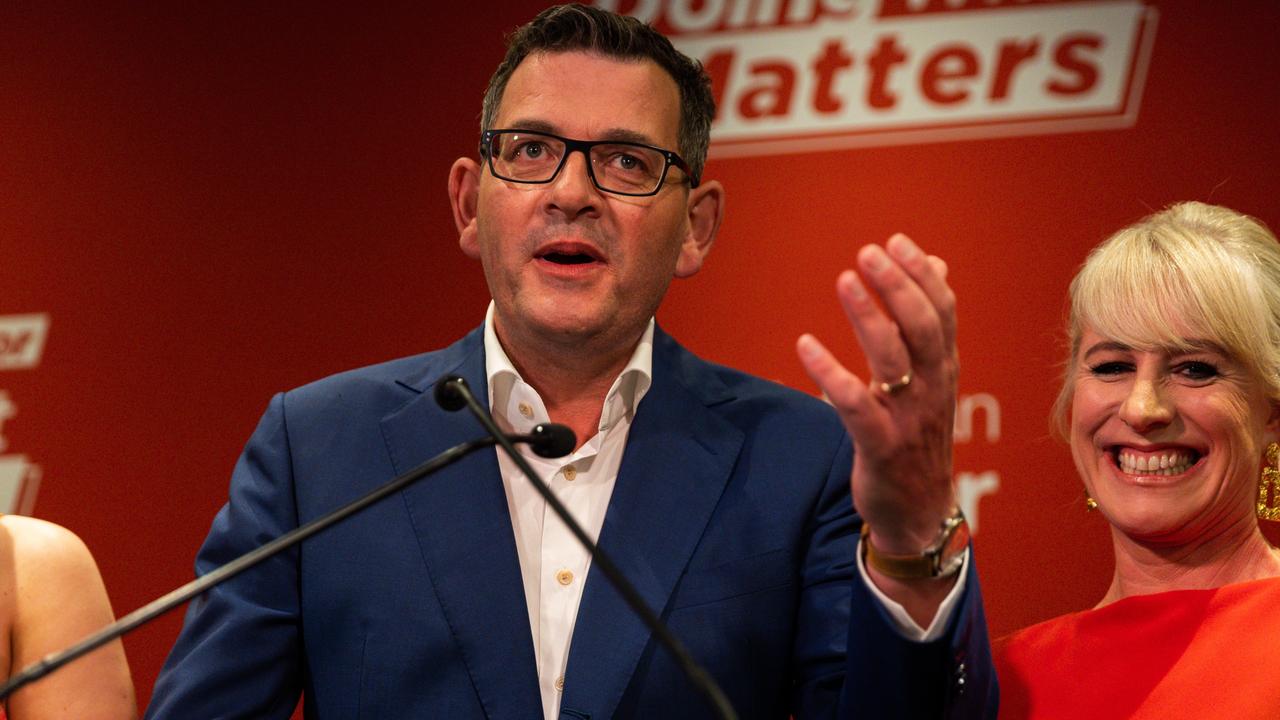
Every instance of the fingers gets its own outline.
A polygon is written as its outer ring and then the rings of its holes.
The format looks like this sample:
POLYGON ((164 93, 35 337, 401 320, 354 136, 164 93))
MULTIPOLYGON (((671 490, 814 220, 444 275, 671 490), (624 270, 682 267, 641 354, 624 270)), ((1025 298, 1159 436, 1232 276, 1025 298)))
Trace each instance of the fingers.
POLYGON ((954 343, 955 331, 955 295, 946 281, 948 268, 944 260, 935 256, 927 256, 906 236, 900 233, 891 237, 886 244, 889 251, 924 293, 941 323, 945 342, 949 346, 954 343))
POLYGON ((874 381, 892 381, 935 365, 943 354, 944 336, 939 319, 929 299, 905 268, 904 264, 927 265, 926 257, 910 243, 904 245, 890 244, 889 248, 901 257, 891 257, 881 246, 865 245, 857 254, 857 264, 862 278, 850 271, 841 274, 837 282, 837 295, 865 355, 874 381))
POLYGON ((928 259, 934 270, 944 281, 948 273, 949 269, 945 261, 941 258, 936 256, 930 255, 928 259))
POLYGON ((866 384, 842 365, 816 338, 809 334, 804 334, 796 341, 797 354, 806 372, 840 413, 852 436, 862 442, 876 442, 881 440, 878 421, 884 410, 873 398, 866 384))
MULTIPOLYGON (((900 332, 899 325, 886 315, 866 288, 858 274, 852 271, 845 271, 837 278, 836 289, 840 304, 867 358, 873 381, 901 377, 912 371, 912 358, 900 332)), ((876 246, 867 246, 859 256, 860 265, 871 278, 882 273, 893 272, 893 262, 876 246)))
POLYGON ((858 273, 850 270, 841 273, 836 282, 837 297, 865 355, 871 376, 865 383, 850 373, 813 338, 806 336, 796 346, 806 370, 838 408, 866 416, 871 405, 883 409, 891 395, 901 409, 903 397, 955 386, 955 296, 945 279, 948 271, 945 261, 926 254, 904 235, 896 234, 884 246, 866 245, 857 254, 858 273))
POLYGON ((833 404, 839 408, 857 406, 863 401, 866 390, 865 384, 849 371, 813 336, 806 333, 797 340, 797 353, 805 370, 833 404))
POLYGON ((860 314, 860 319, 851 314, 849 320, 857 327, 858 322, 870 323, 871 328, 885 324, 893 326, 905 346, 903 350, 879 344, 887 340, 888 333, 881 328, 876 338, 864 338, 860 331, 859 338, 878 377, 898 377, 910 368, 903 365, 900 358, 905 354, 910 361, 931 365, 950 356, 953 352, 955 333, 955 297, 945 280, 946 265, 943 261, 926 255, 904 235, 898 234, 890 238, 884 250, 871 244, 858 253, 858 264, 868 285, 876 292, 884 306, 883 310, 870 303, 881 318, 873 323, 867 313, 860 314))

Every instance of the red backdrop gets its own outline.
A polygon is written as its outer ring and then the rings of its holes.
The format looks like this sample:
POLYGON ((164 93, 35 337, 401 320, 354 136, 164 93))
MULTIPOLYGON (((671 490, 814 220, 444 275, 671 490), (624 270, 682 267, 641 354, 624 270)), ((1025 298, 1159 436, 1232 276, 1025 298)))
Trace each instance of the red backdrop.
MULTIPOLYGON (((24 456, 43 476, 33 514, 75 529, 95 551, 118 615, 190 579, 193 556, 225 494, 230 468, 271 394, 329 373, 446 344, 479 322, 488 297, 480 271, 457 250, 444 184, 452 159, 475 151, 480 94, 501 53, 501 36, 545 5, 533 0, 481 7, 460 3, 357 9, 349 4, 219 3, 181 7, 5 5, 0 19, 0 316, 45 313, 49 328, 38 365, 0 369, 9 415, 0 411, 0 453, 24 456)), ((811 330, 861 363, 833 298, 834 279, 860 245, 903 230, 948 260, 961 311, 962 395, 989 394, 999 403, 999 436, 990 436, 981 412, 971 439, 957 446, 957 471, 997 476, 999 491, 982 498, 976 546, 992 630, 997 634, 1097 601, 1111 572, 1106 525, 1083 511, 1080 487, 1065 447, 1050 437, 1046 417, 1056 388, 1066 285, 1088 248, 1117 228, 1173 201, 1198 198, 1240 209, 1280 228, 1280 145, 1274 140, 1280 92, 1275 3, 1154 0, 1159 19, 1136 123, 1115 129, 715 158, 706 171, 728 188, 728 216, 708 265, 696 279, 676 283, 658 319, 693 351, 811 392, 791 350, 795 336, 811 330)), ((177 612, 127 638, 126 645, 143 706, 181 622, 177 612)))

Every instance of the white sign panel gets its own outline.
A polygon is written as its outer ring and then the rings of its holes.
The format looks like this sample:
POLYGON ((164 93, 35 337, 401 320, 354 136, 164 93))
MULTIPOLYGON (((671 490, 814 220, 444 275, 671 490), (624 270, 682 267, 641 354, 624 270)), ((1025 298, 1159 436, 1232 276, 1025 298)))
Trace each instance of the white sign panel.
POLYGON ((865 145, 917 143, 957 139, 1130 127, 1136 120, 1158 13, 1138 0, 878 0, 666 0, 629 3, 597 2, 602 6, 627 11, 669 33, 678 49, 702 61, 713 81, 718 110, 712 133, 712 156, 756 155, 865 145))

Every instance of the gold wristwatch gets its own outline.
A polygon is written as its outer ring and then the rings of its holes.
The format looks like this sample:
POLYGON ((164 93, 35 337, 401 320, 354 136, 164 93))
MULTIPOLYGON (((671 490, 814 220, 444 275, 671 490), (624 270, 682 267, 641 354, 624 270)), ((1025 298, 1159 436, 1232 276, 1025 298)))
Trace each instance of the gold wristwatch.
POLYGON ((968 525, 959 507, 954 507, 950 515, 942 522, 940 532, 933 542, 919 555, 893 555, 878 551, 870 541, 870 525, 864 522, 861 531, 862 554, 864 563, 887 576, 900 579, 938 578, 951 576, 960 569, 970 537, 968 525))

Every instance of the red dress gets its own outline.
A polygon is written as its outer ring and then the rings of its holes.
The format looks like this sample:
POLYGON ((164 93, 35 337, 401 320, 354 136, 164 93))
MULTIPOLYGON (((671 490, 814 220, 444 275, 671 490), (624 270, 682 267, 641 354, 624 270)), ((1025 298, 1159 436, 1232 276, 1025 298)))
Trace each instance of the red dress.
POLYGON ((1107 720, 1111 718, 1269 720, 1280 718, 1280 577, 1203 590, 1175 591, 1123 599, 1099 609, 1065 615, 1025 629, 996 642, 995 650, 1000 690, 1001 719, 1107 720))

